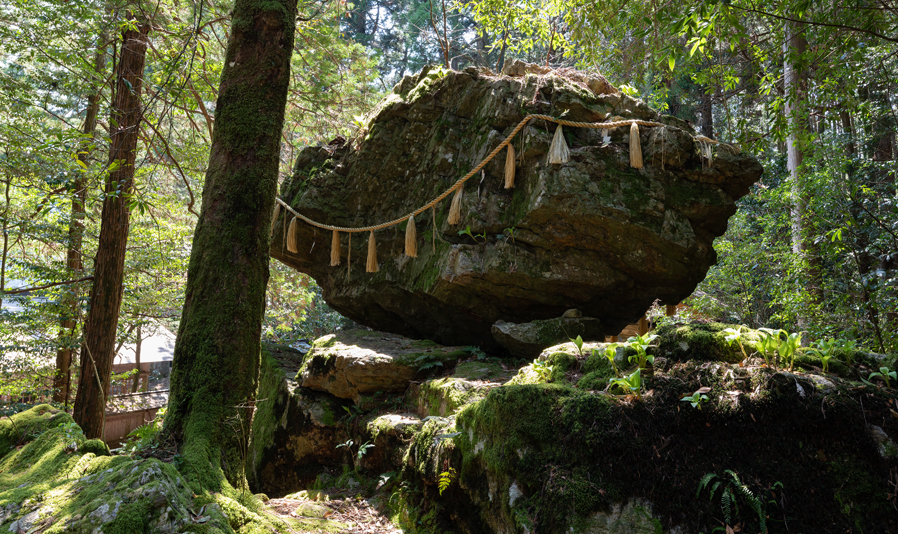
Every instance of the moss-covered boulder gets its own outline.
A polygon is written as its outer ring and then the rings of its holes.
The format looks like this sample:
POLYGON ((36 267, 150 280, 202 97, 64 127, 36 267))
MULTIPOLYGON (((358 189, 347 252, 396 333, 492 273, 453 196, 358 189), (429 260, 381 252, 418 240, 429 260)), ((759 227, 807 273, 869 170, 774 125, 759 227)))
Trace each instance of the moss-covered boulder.
POLYGON ((898 419, 893 416, 898 390, 844 380, 836 376, 773 370, 755 359, 746 365, 707 360, 707 351, 696 344, 695 358, 672 359, 655 369, 653 390, 643 389, 642 397, 612 395, 573 386, 585 376, 614 376, 603 361, 559 350, 541 360, 558 369, 533 382, 519 380, 490 390, 485 399, 464 406, 455 417, 430 419, 415 437, 408 453, 406 476, 421 492, 417 505, 438 518, 435 523, 463 532, 552 533, 710 532, 722 523, 750 532, 787 532, 799 524, 805 532, 898 532, 898 518, 893 509, 894 472, 898 470, 898 419), (722 491, 732 490, 736 506, 725 512, 722 491), (695 404, 682 400, 702 388, 706 397, 695 404))
MULTIPOLYGON (((165 533, 197 532, 216 533, 232 533, 246 524, 238 521, 232 524, 223 512, 222 505, 228 498, 221 496, 221 500, 197 498, 173 465, 150 459, 135 460, 127 456, 107 456, 105 446, 99 449, 104 455, 96 456, 94 440, 87 440, 69 415, 42 404, 4 421, 14 428, 30 429, 18 443, 22 446, 0 458, 0 531, 18 533, 87 533, 127 534, 144 532, 165 533)), ((238 503, 235 508, 253 514, 238 503)))
POLYGON ((417 341, 393 334, 358 329, 338 332, 315 341, 296 377, 296 381, 304 388, 328 393, 339 398, 352 400, 358 405, 362 396, 380 392, 401 392, 407 389, 411 380, 451 368, 460 358, 469 354, 461 347, 445 347, 429 341, 417 341))
POLYGON ((292 215, 284 211, 275 224, 271 256, 315 278, 329 305, 354 321, 381 330, 446 343, 496 347, 490 328, 499 320, 521 323, 558 317, 566 310, 575 307, 615 332, 639 318, 655 299, 674 304, 689 295, 716 259, 712 239, 723 234, 736 202, 763 171, 757 160, 733 147, 716 145, 712 164, 704 158, 694 130, 682 120, 660 114, 601 80, 601 75, 518 66, 506 76, 472 68, 459 73, 428 66, 421 73, 404 78, 368 116, 365 126, 354 139, 324 147, 307 147, 298 155, 293 172, 281 187, 281 198, 299 213, 325 224, 358 228, 403 218, 441 194, 494 150, 527 114, 545 114, 573 121, 594 122, 624 118, 657 121, 666 126, 639 129, 645 168, 633 169, 629 162, 630 127, 603 130, 563 127, 572 157, 566 164, 548 164, 545 158, 557 124, 533 119, 514 140, 518 158, 514 188, 504 188, 504 150, 465 185, 459 224, 448 224, 449 199, 416 217, 418 244, 416 259, 404 255, 406 222, 375 232, 379 272, 366 273, 367 235, 341 236, 342 265, 330 267, 330 233, 298 221, 294 231, 297 254, 283 245, 292 215))
POLYGON ((313 481, 324 467, 338 468, 347 461, 348 451, 337 447, 348 439, 347 429, 341 420, 346 414, 345 408, 352 404, 347 400, 299 386, 292 378, 295 371, 291 366, 274 357, 269 351, 263 353, 260 372, 258 396, 246 464, 246 474, 251 490, 278 497, 301 489, 313 481))
POLYGON ((423 423, 416 415, 404 413, 377 415, 366 422, 363 436, 365 440, 360 446, 372 445, 363 455, 354 457, 354 463, 356 468, 370 474, 377 474, 401 471, 404 457, 413 437, 422 427, 423 423))

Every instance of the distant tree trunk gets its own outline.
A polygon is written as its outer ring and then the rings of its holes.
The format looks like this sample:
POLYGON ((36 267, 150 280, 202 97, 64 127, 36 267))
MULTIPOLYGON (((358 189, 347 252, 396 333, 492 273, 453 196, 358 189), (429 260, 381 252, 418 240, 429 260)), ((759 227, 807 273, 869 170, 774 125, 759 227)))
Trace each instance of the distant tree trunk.
POLYGON ((85 323, 81 355, 81 373, 73 416, 88 438, 102 438, 105 421, 105 402, 113 360, 123 285, 125 253, 129 228, 129 198, 133 189, 134 166, 141 113, 140 95, 150 26, 142 22, 137 29, 124 31, 120 58, 117 66, 115 95, 112 106, 111 137, 109 163, 118 167, 108 174, 104 189, 105 196, 91 292, 89 313, 85 323))
MULTIPOLYGON (((72 344, 76 325, 77 305, 74 288, 64 289, 62 305, 67 315, 63 315, 60 321, 59 347, 56 358, 56 374, 54 380, 54 401, 68 405, 70 394, 71 368, 73 351, 72 344)), ((83 270, 82 251, 86 195, 86 182, 84 174, 79 174, 73 184, 73 195, 70 216, 66 267, 71 279, 79 278, 83 270)), ((95 90, 88 98, 88 103, 82 132, 92 140, 96 127, 101 98, 101 89, 105 71, 107 36, 104 32, 100 37, 94 59, 94 66, 98 79, 95 90)), ((86 166, 91 164, 83 153, 90 150, 81 150, 77 156, 86 166)))
POLYGON ((139 389, 140 378, 141 374, 141 353, 143 337, 142 336, 142 328, 139 324, 136 330, 137 341, 135 347, 135 365, 137 370, 132 383, 131 393, 137 393, 139 389))
MULTIPOLYGON (((5 185, 5 202, 3 218, 3 239, 2 258, 0 258, 0 292, 6 291, 6 270, 7 264, 9 221, 11 177, 7 175, 5 185)), ((0 308, 2 308, 2 297, 0 297, 0 308)))
POLYGON ((223 474, 234 486, 245 484, 242 454, 248 438, 260 362, 260 339, 269 269, 270 223, 277 189, 280 143, 289 82, 297 6, 296 0, 272 0, 262 3, 251 0, 237 0, 232 13, 232 28, 221 78, 209 164, 205 181, 201 213, 194 234, 183 309, 174 355, 168 408, 164 432, 178 443, 185 462, 193 466, 202 486, 211 489, 224 486, 223 474))
MULTIPOLYGON (((813 237, 808 226, 808 194, 802 167, 809 124, 807 112, 807 74, 802 65, 807 48, 807 41, 804 35, 804 28, 797 24, 787 24, 783 47, 784 63, 784 79, 786 98, 785 112, 789 126, 787 138, 787 167, 792 180, 793 203, 791 215, 792 227, 792 251, 807 264, 806 279, 807 289, 812 299, 818 303, 820 299, 819 261, 813 245, 813 237)), ((807 316, 798 316, 799 327, 805 327, 807 316)))
POLYGON ((707 90, 711 88, 700 87, 700 107, 701 121, 700 125, 702 135, 714 139, 714 127, 712 101, 712 96, 707 90))

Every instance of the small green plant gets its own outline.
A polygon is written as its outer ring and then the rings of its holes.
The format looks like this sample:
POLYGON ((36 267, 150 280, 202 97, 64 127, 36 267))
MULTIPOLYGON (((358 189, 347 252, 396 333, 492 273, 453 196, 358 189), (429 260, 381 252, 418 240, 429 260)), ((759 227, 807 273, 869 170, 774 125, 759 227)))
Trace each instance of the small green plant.
POLYGON ((511 227, 505 228, 503 231, 503 235, 506 236, 506 239, 511 239, 514 244, 514 236, 516 229, 517 228, 513 226, 511 227))
POLYGON ((898 375, 895 371, 891 371, 888 367, 883 366, 879 368, 879 372, 874 372, 870 374, 866 383, 872 385, 871 381, 875 378, 881 378, 885 383, 887 388, 891 387, 890 384, 890 379, 894 379, 898 380, 898 375))
POLYGON ((783 367, 788 360, 789 366, 788 371, 793 371, 795 356, 801 344, 801 340, 802 334, 799 332, 787 334, 785 331, 781 331, 786 337, 780 344, 778 350, 783 367))
POLYGON ((156 438, 162 428, 166 412, 167 407, 162 407, 157 412, 155 418, 151 421, 134 429, 128 434, 127 439, 121 447, 121 451, 125 453, 134 453, 156 449, 158 445, 156 438))
POLYGON ((844 351, 845 362, 849 367, 853 367, 854 363, 854 354, 857 349, 857 345, 855 340, 851 340, 839 339, 837 349, 844 351))
POLYGON ((636 355, 630 356, 629 361, 632 362, 634 358, 636 359, 639 369, 645 369, 648 363, 654 363, 654 356, 648 355, 645 350, 652 345, 650 344, 659 337, 655 334, 646 334, 628 338, 627 345, 635 350, 636 350, 636 355))
POLYGON ((703 387, 695 392, 690 396, 684 396, 681 400, 681 402, 690 402, 693 408, 701 410, 701 405, 709 400, 705 393, 709 392, 711 388, 707 387, 703 387))
POLYGON ((62 438, 65 445, 64 450, 67 452, 73 452, 77 451, 79 446, 84 440, 85 436, 81 428, 74 422, 68 423, 61 423, 57 426, 62 430, 62 438))
POLYGON ((474 234, 472 231, 470 226, 467 226, 466 229, 459 231, 458 234, 460 237, 466 235, 472 238, 476 243, 479 237, 485 241, 486 241, 486 233, 484 232, 480 234, 474 234))
POLYGON ((439 361, 433 354, 429 353, 425 353, 415 359, 414 362, 417 366, 418 371, 422 371, 433 368, 443 366, 443 362, 439 361))
MULTIPOLYGON (((374 447, 375 445, 369 442, 364 443, 359 445, 355 452, 355 456, 359 462, 362 459, 369 449, 374 447)), ((335 448, 345 447, 351 451, 353 446, 356 443, 351 439, 345 442, 338 445, 335 448)))
POLYGON ((625 377, 611 379, 610 381, 612 385, 619 387, 626 394, 631 394, 635 392, 637 399, 641 399, 641 390, 642 384, 641 369, 637 368, 633 373, 625 377))
POLYGON ((809 353, 818 356, 822 363, 823 372, 828 372, 829 361, 833 358, 836 348, 838 348, 838 340, 832 339, 822 339, 817 341, 814 348, 809 349, 809 353))
POLYGON ((440 495, 451 485, 452 481, 456 478, 457 474, 455 469, 449 466, 448 470, 443 472, 439 474, 438 487, 440 495))
POLYGON ((583 353, 582 348, 584 343, 581 336, 579 335, 574 339, 569 338, 571 342, 575 345, 578 350, 579 355, 582 359, 583 353))
POLYGON ((724 476, 720 477, 714 473, 708 473, 701 479, 696 494, 696 499, 707 488, 710 493, 710 500, 714 502, 715 496, 719 495, 721 509, 724 515, 724 519, 727 526, 733 525, 739 514, 738 498, 740 498, 757 514, 762 534, 767 534, 766 516, 762 502, 751 491, 746 485, 742 483, 737 474, 730 470, 724 470, 724 476))
POLYGON ((742 325, 736 328, 727 328, 722 331, 729 346, 732 347, 734 342, 737 342, 743 357, 743 361, 747 359, 747 355, 742 342, 741 336, 742 332, 741 333, 742 325))
MULTIPOLYGON (((770 355, 778 353, 778 349, 781 341, 780 336, 781 331, 767 328, 759 328, 761 339, 759 345, 761 352, 765 359, 766 364, 769 368, 771 364, 770 355)), ((773 368, 777 368, 775 364, 773 368)))
POLYGON ((546 361, 537 359, 532 362, 531 367, 534 372, 537 376, 540 382, 549 382, 551 378, 554 368, 546 361))
MULTIPOLYGON (((604 355, 611 365, 613 369, 616 376, 621 377, 623 376, 616 366, 615 360, 617 349, 620 345, 617 343, 611 343, 606 346, 604 351, 604 355)), ((593 355, 597 355, 599 351, 597 349, 593 349, 593 355)))

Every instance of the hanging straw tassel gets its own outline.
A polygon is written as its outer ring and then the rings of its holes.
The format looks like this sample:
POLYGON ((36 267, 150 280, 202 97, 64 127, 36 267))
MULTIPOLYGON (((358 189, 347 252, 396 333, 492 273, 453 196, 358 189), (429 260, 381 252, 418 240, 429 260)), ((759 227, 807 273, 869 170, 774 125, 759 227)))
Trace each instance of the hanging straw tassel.
POLYGON ((458 225, 461 219, 461 206, 464 187, 463 184, 458 187, 451 203, 448 219, 448 223, 451 225, 458 225))
POLYGON ((568 162, 570 153, 565 141, 563 134, 563 127, 559 124, 554 135, 549 151, 548 160, 550 164, 564 164, 568 162))
POLYGON ((376 246, 374 234, 373 229, 370 233, 368 247, 368 254, 367 259, 366 272, 373 273, 379 270, 377 261, 376 252, 376 246))
POLYGON ((515 150, 511 142, 509 143, 505 167, 505 189, 509 189, 514 187, 515 173, 515 150))
POLYGON ((289 227, 287 235, 287 248, 289 252, 294 253, 298 253, 296 242, 297 219, 295 216, 291 221, 289 227))
POLYGON ((341 263, 340 259, 341 253, 339 232, 337 230, 333 230, 332 244, 331 255, 331 266, 337 266, 341 263))
POLYGON ((270 235, 274 236, 273 235, 274 230, 274 226, 277 220, 280 213, 280 204, 276 202, 273 213, 271 221, 271 226, 270 235))
POLYGON ((405 255, 411 257, 417 257, 416 230, 414 217, 412 214, 408 220, 405 239, 405 255))
POLYGON ((643 163, 642 152, 640 143, 639 126, 633 121, 630 128, 630 166, 637 169, 643 168, 643 163))

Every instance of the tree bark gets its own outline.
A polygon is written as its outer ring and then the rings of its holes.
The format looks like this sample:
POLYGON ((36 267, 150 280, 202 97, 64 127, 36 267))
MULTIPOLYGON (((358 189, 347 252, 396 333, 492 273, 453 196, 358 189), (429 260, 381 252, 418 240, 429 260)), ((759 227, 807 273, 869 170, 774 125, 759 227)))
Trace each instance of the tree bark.
MULTIPOLYGON (((65 289, 62 305, 68 315, 63 315, 60 320, 59 346, 56 358, 56 373, 54 379, 54 401, 68 405, 70 394, 71 368, 77 312, 76 288, 65 289)), ((83 271, 82 250, 86 195, 86 177, 80 173, 73 184, 73 193, 70 217, 66 266, 69 279, 79 278, 83 271)), ((100 37, 94 60, 94 68, 98 78, 96 90, 88 97, 88 103, 82 132, 92 138, 96 128, 106 61, 107 38, 105 32, 100 37)), ((90 165, 87 155, 81 153, 89 150, 82 149, 76 157, 86 166, 90 165)))
MULTIPOLYGON (((816 252, 809 226, 808 201, 808 192, 804 177, 803 165, 809 126, 807 110, 807 73, 802 64, 805 60, 807 45, 803 27, 796 23, 791 23, 786 25, 786 34, 783 46, 784 66, 784 81, 786 97, 785 113, 789 125, 787 139, 787 168, 790 173, 792 183, 793 203, 791 215, 792 227, 792 251, 806 266, 806 288, 813 302, 819 303, 821 290, 819 257, 816 252)), ((803 313, 797 317, 799 328, 804 328, 807 323, 807 316, 803 313)))
POLYGON ((225 486, 224 477, 235 486, 244 486, 243 458, 251 421, 260 360, 260 340, 269 270, 270 224, 277 188, 281 134, 288 90, 297 5, 296 0, 273 0, 263 3, 250 0, 237 0, 232 15, 232 25, 216 108, 212 145, 203 193, 201 213, 194 234, 181 322, 175 347, 168 408, 164 432, 176 442, 198 486, 213 489, 225 486))
POLYGON ((141 113, 140 95, 150 26, 142 22, 137 29, 124 31, 120 58, 117 66, 115 95, 113 100, 111 123, 112 127, 109 162, 118 166, 106 178, 100 232, 94 270, 94 281, 91 291, 89 313, 85 323, 81 355, 81 373, 73 416, 88 438, 102 438, 105 421, 105 402, 113 360, 123 285, 124 263, 129 227, 129 201, 133 186, 134 166, 141 113))
POLYGON ((141 354, 143 337, 142 339, 142 327, 138 326, 136 330, 136 335, 137 339, 135 347, 135 366, 137 371, 134 376, 131 389, 131 393, 137 393, 139 389, 140 378, 142 373, 141 366, 141 354))
POLYGON ((710 88, 699 86, 700 95, 701 133, 705 136, 714 139, 714 125, 712 107, 712 96, 708 91, 710 88))

